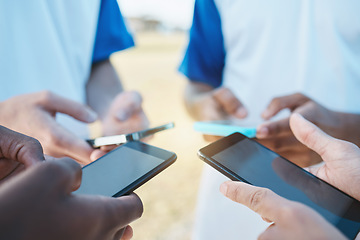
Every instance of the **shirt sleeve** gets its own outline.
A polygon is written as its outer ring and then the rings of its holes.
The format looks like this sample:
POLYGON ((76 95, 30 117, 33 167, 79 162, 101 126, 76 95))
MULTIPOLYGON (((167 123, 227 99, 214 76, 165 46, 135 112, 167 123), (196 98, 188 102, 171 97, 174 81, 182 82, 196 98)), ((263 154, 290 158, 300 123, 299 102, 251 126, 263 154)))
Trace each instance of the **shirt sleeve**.
POLYGON ((189 43, 183 60, 179 68, 180 71, 192 81, 205 83, 214 87, 220 86, 222 82, 222 76, 225 59, 225 52, 224 43, 221 26, 221 21, 219 13, 213 0, 196 0, 195 4, 193 22, 190 31, 189 43))
POLYGON ((101 0, 100 10, 96 35, 92 59, 93 63, 99 62, 109 58, 111 54, 117 51, 123 50, 128 48, 134 46, 134 42, 132 36, 128 31, 125 24, 124 20, 116 0, 101 0))

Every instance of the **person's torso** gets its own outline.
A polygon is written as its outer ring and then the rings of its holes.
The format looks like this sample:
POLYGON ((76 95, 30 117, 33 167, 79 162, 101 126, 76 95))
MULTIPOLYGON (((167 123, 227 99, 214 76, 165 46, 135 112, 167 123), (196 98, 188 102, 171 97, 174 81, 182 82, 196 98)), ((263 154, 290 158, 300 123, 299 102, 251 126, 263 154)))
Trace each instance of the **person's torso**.
POLYGON ((249 109, 251 114, 250 118, 257 119, 272 98, 296 92, 302 92, 313 98, 322 104, 333 109, 360 113, 360 2, 356 0, 343 1, 337 0, 304 0, 298 1, 276 0, 272 1, 256 0, 251 1, 243 0, 215 0, 221 18, 226 56, 223 77, 223 84, 233 90, 249 109))
POLYGON ((92 57, 99 12, 100 0, 81 0, 71 1, 55 0, 51 1, 43 0, 36 0, 32 1, 0 1, 0 8, 0 57, 0 102, 13 96, 26 93, 48 90, 67 98, 79 102, 85 102, 85 85, 91 69, 92 57))

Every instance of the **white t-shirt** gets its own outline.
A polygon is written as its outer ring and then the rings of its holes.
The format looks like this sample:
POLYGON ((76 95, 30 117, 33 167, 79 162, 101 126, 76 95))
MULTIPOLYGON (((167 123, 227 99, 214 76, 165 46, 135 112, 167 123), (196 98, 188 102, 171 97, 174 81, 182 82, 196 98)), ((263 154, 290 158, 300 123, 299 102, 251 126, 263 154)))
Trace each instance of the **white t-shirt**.
MULTIPOLYGON (((222 85, 231 89, 247 108, 250 114, 246 121, 255 125, 261 121, 260 115, 272 98, 299 92, 307 95, 330 109, 343 111, 360 113, 360 1, 354 0, 345 1, 335 0, 304 0, 298 1, 276 0, 267 1, 261 0, 196 0, 194 22, 190 34, 189 46, 180 69, 190 80, 209 84, 215 87, 222 85)), ((224 197, 219 191, 219 185, 228 179, 210 167, 205 166, 200 187, 197 212, 193 236, 193 240, 242 239, 256 239, 266 228, 268 224, 247 208, 224 197)))
MULTIPOLYGON (((94 43, 98 20, 100 0, 78 0, 74 1, 68 0, 34 0, 30 1, 0 1, 0 57, 0 102, 16 95, 47 90, 78 102, 85 103, 85 85, 90 73, 94 43)), ((62 114, 57 114, 57 120, 70 129, 76 129, 75 133, 84 137, 88 134, 86 125, 62 114)))

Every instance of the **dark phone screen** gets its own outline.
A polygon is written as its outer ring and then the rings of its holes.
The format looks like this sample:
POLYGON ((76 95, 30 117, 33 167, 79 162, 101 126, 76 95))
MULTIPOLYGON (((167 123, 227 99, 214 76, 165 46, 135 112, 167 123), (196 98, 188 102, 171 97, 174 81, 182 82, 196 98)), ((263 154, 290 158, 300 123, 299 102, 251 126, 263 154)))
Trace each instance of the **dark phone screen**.
POLYGON ((269 188, 276 193, 285 198, 303 203, 314 209, 346 235, 348 238, 355 238, 360 228, 360 207, 359 202, 311 174, 263 146, 252 140, 246 138, 234 144, 213 155, 212 158, 223 166, 232 175, 238 176, 237 179, 244 181, 257 186, 269 188))
POLYGON ((131 142, 117 148, 99 159, 83 168, 82 181, 80 188, 74 193, 79 194, 87 194, 96 195, 113 196, 130 185, 137 181, 146 174, 157 168, 166 161, 174 157, 173 153, 141 143, 131 142))

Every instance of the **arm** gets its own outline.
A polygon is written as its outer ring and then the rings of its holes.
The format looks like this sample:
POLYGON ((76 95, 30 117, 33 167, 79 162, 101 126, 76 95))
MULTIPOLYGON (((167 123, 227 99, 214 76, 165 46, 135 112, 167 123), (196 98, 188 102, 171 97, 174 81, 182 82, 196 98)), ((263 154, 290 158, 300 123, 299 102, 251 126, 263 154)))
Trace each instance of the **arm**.
POLYGON ((86 87, 86 98, 87 102, 99 115, 102 122, 102 135, 112 135, 137 131, 148 126, 148 121, 142 109, 142 99, 139 93, 134 91, 128 92, 124 92, 120 81, 114 69, 109 60, 111 54, 128 48, 134 46, 133 38, 127 30, 121 13, 117 1, 109 0, 101 1, 97 30, 93 52, 93 64, 91 74, 86 87))
POLYGON ((86 99, 87 103, 91 108, 97 112, 100 119, 103 120, 107 113, 112 102, 117 95, 123 91, 123 87, 119 78, 116 72, 109 59, 93 64, 91 69, 91 73, 88 81, 86 87, 86 99))

